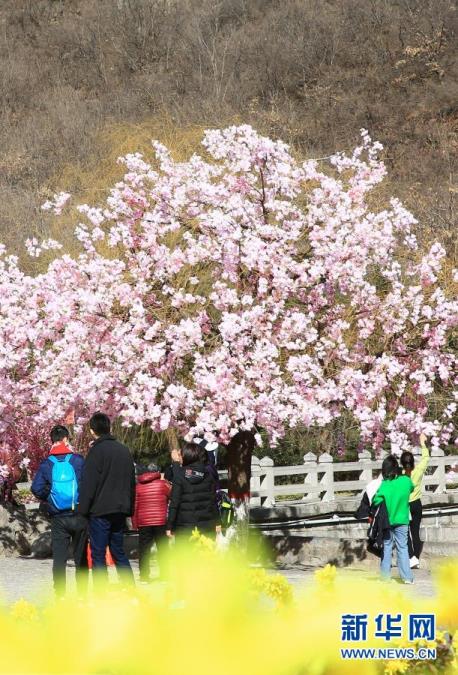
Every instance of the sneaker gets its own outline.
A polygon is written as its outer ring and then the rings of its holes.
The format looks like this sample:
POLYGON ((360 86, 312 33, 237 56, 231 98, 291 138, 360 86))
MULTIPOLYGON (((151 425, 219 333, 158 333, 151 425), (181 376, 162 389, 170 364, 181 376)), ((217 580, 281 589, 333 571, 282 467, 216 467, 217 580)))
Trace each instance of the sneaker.
POLYGON ((410 559, 410 568, 418 568, 419 566, 419 560, 416 556, 412 556, 410 559))
POLYGON ((414 584, 414 580, 410 580, 404 579, 403 582, 405 584, 412 585, 414 584))

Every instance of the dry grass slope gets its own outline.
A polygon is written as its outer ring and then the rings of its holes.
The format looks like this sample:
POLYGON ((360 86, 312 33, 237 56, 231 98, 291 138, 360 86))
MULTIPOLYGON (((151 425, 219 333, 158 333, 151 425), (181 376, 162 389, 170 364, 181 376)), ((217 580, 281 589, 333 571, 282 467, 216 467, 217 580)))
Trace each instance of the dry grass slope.
POLYGON ((0 11, 0 239, 16 250, 24 236, 49 232, 38 206, 51 192, 64 188, 96 202, 110 183, 116 169, 113 158, 124 151, 145 147, 152 135, 182 149, 192 146, 193 129, 239 121, 250 122, 263 132, 288 140, 303 156, 323 156, 337 149, 351 149, 362 126, 384 143, 392 184, 386 186, 387 193, 394 190, 421 217, 420 236, 426 239, 439 236, 456 258, 453 209, 456 198, 457 92, 456 30, 458 13, 452 0, 245 0, 2 0, 0 11))

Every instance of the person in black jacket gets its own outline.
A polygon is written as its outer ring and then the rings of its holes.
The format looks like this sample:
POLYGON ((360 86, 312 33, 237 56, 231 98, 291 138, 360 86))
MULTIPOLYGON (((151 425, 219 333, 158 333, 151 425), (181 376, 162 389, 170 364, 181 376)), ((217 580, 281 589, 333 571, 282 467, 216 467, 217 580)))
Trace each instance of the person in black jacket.
POLYGON ((220 517, 215 498, 215 483, 212 475, 201 461, 202 449, 196 443, 187 443, 182 450, 182 468, 175 471, 172 488, 167 525, 167 536, 171 537, 175 534, 191 534, 193 529, 197 528, 203 535, 213 535, 221 530, 220 517))
MULTIPOLYGON (((78 593, 83 594, 87 591, 87 520, 77 512, 78 498, 84 464, 84 459, 80 454, 74 453, 69 444, 69 431, 65 426, 57 425, 52 428, 50 433, 52 445, 48 457, 41 462, 32 483, 31 490, 35 497, 45 502, 48 514, 51 518, 51 534, 53 565, 52 571, 54 587, 56 596, 60 597, 64 595, 66 590, 66 572, 69 544, 72 543, 78 593), (66 461, 71 468, 69 476, 73 473, 73 481, 63 480, 71 486, 71 492, 67 495, 68 503, 63 504, 59 492, 59 486, 53 480, 53 476, 59 479, 59 468, 63 469, 67 466, 66 461)), ((68 475, 63 477, 68 480, 68 475)))
POLYGON ((180 448, 174 448, 170 452, 171 463, 165 467, 164 472, 164 477, 168 482, 173 483, 174 475, 178 469, 179 470, 182 464, 182 456, 180 448))
POLYGON ((110 421, 107 415, 97 412, 91 418, 89 424, 91 433, 95 439, 91 446, 87 456, 82 478, 79 507, 79 512, 89 518, 89 534, 95 578, 106 578, 106 550, 108 546, 118 571, 122 573, 127 581, 133 582, 133 575, 130 563, 124 551, 123 538, 127 517, 133 515, 135 503, 135 469, 130 450, 110 435, 110 421))
POLYGON ((201 448, 201 461, 206 466, 207 470, 213 477, 215 484, 215 491, 217 495, 221 489, 219 475, 216 464, 216 451, 218 447, 218 443, 210 443, 203 439, 195 438, 194 441, 201 448))

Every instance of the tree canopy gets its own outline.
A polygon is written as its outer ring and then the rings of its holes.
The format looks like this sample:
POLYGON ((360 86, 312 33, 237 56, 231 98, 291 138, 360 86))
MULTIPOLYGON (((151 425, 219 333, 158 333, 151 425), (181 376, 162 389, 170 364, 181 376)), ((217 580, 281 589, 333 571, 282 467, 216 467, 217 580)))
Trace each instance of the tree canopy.
MULTIPOLYGON (((395 452, 410 448, 421 431, 429 435, 436 446, 455 440, 453 420, 458 400, 456 341, 458 302, 441 283, 446 250, 437 242, 421 255, 413 231, 415 217, 394 198, 381 211, 374 208, 373 191, 385 176, 385 165, 377 158, 381 147, 362 130, 362 143, 350 156, 340 153, 330 158, 326 170, 318 161, 297 161, 286 144, 259 135, 247 125, 205 132, 202 153, 176 163, 165 146, 155 142, 153 161, 137 153, 125 156, 126 175, 110 190, 104 205, 77 207, 82 217, 75 234, 82 247, 79 256, 58 253, 59 242, 28 240, 29 253, 37 257, 47 250, 52 259, 44 272, 34 276, 22 272, 18 259, 2 249, 0 268, 0 461, 4 474, 13 466, 26 466, 40 457, 44 449, 43 435, 52 424, 74 412, 77 432, 95 409, 102 409, 125 424, 147 424, 157 431, 173 428, 182 437, 200 435, 226 443, 239 431, 265 431, 273 444, 296 425, 324 426, 349 410, 361 429, 362 440, 377 451, 387 441, 395 452), (440 412, 432 418, 428 412, 428 399, 440 390, 440 412)), ((61 215, 70 196, 62 192, 43 206, 61 215)))

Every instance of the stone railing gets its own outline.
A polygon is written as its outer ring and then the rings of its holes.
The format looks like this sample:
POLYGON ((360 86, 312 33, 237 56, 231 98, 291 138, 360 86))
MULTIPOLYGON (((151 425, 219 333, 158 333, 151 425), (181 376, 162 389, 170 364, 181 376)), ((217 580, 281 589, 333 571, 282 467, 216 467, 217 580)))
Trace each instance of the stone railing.
MULTIPOLYGON (((384 454, 380 460, 373 460, 368 450, 358 453, 358 462, 336 462, 331 454, 325 453, 318 456, 310 452, 304 456, 303 464, 290 466, 276 466, 271 458, 252 458, 251 494, 250 505, 269 507, 286 503, 318 501, 334 501, 337 497, 361 495, 368 483, 379 475, 384 454), (350 480, 344 473, 353 473, 357 476, 350 480)), ((456 493, 458 502, 458 490, 452 486, 458 484, 458 472, 454 483, 447 482, 446 475, 454 465, 458 467, 458 455, 445 456, 442 450, 432 449, 428 468, 423 481, 426 493, 433 494, 456 493)), ((218 471, 224 483, 227 476, 227 471, 218 471)), ((17 488, 29 488, 31 483, 20 483, 17 488)), ((27 508, 36 508, 36 503, 31 503, 27 508)), ((421 454, 418 449, 416 458, 417 462, 421 454)))
MULTIPOLYGON (((368 451, 359 452, 357 462, 336 462, 328 452, 318 456, 310 452, 305 455, 303 464, 292 466, 276 466, 270 457, 252 458, 251 499, 251 506, 263 506, 268 507, 293 502, 316 501, 333 501, 336 497, 361 495, 368 483, 380 473, 383 458, 374 461, 368 451), (354 474, 354 479, 349 479, 345 474, 354 474)), ((447 482, 446 476, 452 466, 458 466, 458 456, 445 456, 442 450, 432 449, 428 468, 423 482, 425 491, 431 494, 439 494, 449 492, 456 492, 458 501, 458 490, 452 487, 458 483, 458 472, 454 483, 447 482)), ((227 472, 221 470, 220 474, 223 479, 227 476, 227 472)), ((421 455, 418 449, 417 462, 421 455)))

